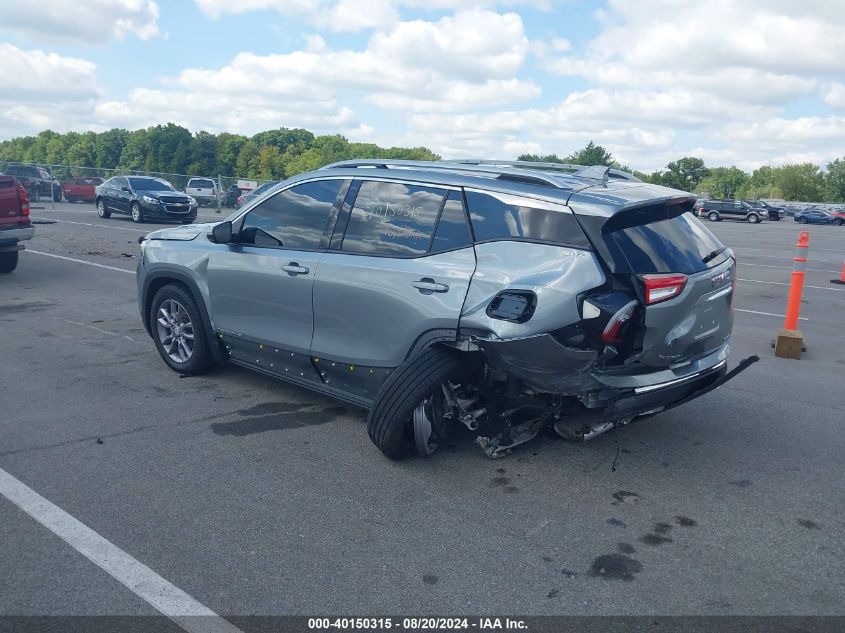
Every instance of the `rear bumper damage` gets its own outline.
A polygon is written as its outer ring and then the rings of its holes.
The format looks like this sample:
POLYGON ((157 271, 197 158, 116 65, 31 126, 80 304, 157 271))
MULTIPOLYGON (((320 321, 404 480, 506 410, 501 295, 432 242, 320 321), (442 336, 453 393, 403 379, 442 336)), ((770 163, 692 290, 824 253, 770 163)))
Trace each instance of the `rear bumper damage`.
MULTIPOLYGON (((566 347, 548 334, 518 339, 502 340, 474 338, 490 365, 520 380, 538 392, 576 398, 583 406, 588 418, 587 426, 577 433, 580 439, 587 439, 640 416, 655 414, 683 404, 714 390, 746 369, 759 359, 756 355, 745 359, 729 372, 727 362, 730 347, 728 343, 705 356, 686 363, 662 369, 644 368, 635 364, 608 369, 600 368, 598 352, 566 347)), ((574 421, 580 416, 574 415, 571 419, 579 429, 584 425, 574 421)))

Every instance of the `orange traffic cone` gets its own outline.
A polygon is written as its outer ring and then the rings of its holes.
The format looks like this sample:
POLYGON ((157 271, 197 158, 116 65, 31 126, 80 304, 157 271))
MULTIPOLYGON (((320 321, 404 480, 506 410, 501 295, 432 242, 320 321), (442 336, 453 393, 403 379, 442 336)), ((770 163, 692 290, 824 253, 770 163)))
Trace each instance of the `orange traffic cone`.
POLYGON ((831 283, 835 284, 844 285, 845 285, 845 262, 843 262, 842 269, 841 268, 840 278, 837 280, 831 280, 831 283))

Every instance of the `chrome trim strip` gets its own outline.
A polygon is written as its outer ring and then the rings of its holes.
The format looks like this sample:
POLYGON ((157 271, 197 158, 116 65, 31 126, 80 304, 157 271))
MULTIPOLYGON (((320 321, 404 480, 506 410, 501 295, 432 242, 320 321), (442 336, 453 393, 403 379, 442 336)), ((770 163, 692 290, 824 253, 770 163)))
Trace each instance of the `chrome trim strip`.
POLYGON ((639 394, 646 393, 668 387, 695 379, 707 373, 717 370, 726 364, 728 360, 723 360, 709 369, 702 371, 690 376, 659 384, 635 388, 635 394, 639 394))
POLYGON ((733 286, 729 286, 707 298, 707 301, 712 301, 719 298, 731 293, 733 290, 733 286))

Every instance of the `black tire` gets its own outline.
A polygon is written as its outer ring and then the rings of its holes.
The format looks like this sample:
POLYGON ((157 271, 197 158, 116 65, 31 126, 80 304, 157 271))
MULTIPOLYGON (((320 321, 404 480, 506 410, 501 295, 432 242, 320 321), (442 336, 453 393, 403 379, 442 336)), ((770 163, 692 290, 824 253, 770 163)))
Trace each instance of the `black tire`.
POLYGON ((834 219, 832 223, 836 226, 840 226, 844 223, 843 222, 842 220, 837 218, 838 219, 834 219))
POLYGON ((214 366, 215 362, 209 347, 209 334, 205 329, 201 314, 193 297, 183 286, 175 284, 168 284, 159 289, 156 293, 151 304, 150 313, 150 328, 154 342, 159 353, 167 365, 173 370, 185 375, 198 375, 204 373, 214 366), (173 300, 179 303, 187 313, 188 317, 193 325, 194 345, 191 356, 184 362, 176 362, 165 349, 158 331, 158 315, 163 303, 173 300))
POLYGON ((446 380, 463 381, 471 375, 472 365, 464 354, 447 348, 434 347, 411 358, 391 373, 375 397, 367 418, 368 432, 371 440, 385 456, 393 460, 399 460, 412 454, 414 450, 411 422, 414 409, 446 380))
POLYGON ((39 189, 36 185, 30 192, 29 190, 29 196, 30 202, 39 202, 40 198, 39 189))
POLYGON ((714 222, 719 221, 720 217, 718 213, 714 212, 710 211, 712 212, 709 212, 707 217, 709 221, 714 222))
POLYGON ((747 219, 748 223, 755 224, 760 222, 760 218, 757 214, 753 213, 752 213, 747 216, 747 219))
POLYGON ((139 202, 132 202, 130 209, 130 214, 133 222, 138 223, 143 223, 144 221, 143 213, 141 212, 141 208, 139 202))
POLYGON ((96 201, 96 205, 98 216, 104 219, 110 218, 111 212, 107 208, 104 200, 101 198, 96 201))
POLYGON ((63 194, 61 188, 53 188, 52 194, 52 198, 54 202, 61 202, 63 194))
POLYGON ((802 217, 797 221, 801 224, 807 224, 808 222, 807 218, 803 217, 802 217))
POLYGON ((0 253, 0 273, 9 273, 15 270, 18 264, 19 258, 19 251, 12 251, 10 252, 0 253))

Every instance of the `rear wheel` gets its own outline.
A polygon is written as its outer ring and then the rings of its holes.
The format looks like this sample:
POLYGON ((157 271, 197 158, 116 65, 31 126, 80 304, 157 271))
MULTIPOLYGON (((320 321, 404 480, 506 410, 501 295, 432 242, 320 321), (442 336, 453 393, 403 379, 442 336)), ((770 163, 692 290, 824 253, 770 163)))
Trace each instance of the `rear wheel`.
POLYGON ((834 219, 832 223, 836 226, 840 226, 844 223, 843 222, 842 220, 837 218, 838 219, 834 219))
POLYGON ((8 273, 13 271, 17 267, 19 258, 19 252, 17 251, 0 253, 0 273, 8 273))
POLYGON ((159 289, 153 299, 150 311, 150 323, 156 347, 166 364, 179 373, 194 375, 206 372, 214 363, 201 315, 193 298, 183 287, 175 284, 168 284, 159 289))
POLYGON ((750 223, 755 224, 760 222, 760 217, 756 214, 752 213, 747 216, 747 221, 750 223))
POLYGON ((449 415, 448 394, 452 384, 468 380, 471 376, 472 365, 465 355, 450 349, 435 347, 409 359, 391 374, 376 396, 368 416, 368 433, 374 444, 390 459, 397 460, 415 453, 426 456, 434 451, 454 422, 443 417, 449 415))
POLYGON ((111 216, 111 212, 106 208, 104 200, 98 199, 96 203, 97 211, 98 216, 102 218, 107 219, 111 216))
POLYGON ((144 220, 139 203, 133 202, 131 206, 131 217, 134 223, 142 223, 144 220))
POLYGON ((61 188, 55 187, 54 186, 52 193, 52 198, 54 202, 60 202, 62 199, 62 192, 61 188))
POLYGON ((710 212, 707 217, 709 221, 714 222, 719 221, 720 217, 718 213, 714 212, 710 212))
POLYGON ((798 220, 800 224, 807 224, 808 222, 807 218, 806 217, 802 217, 798 220))

